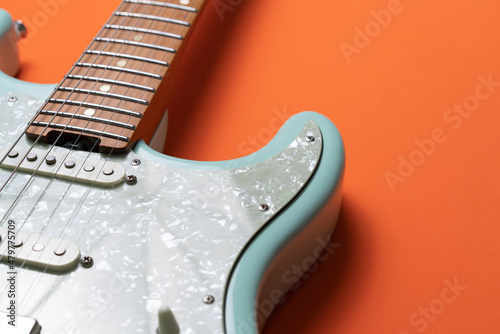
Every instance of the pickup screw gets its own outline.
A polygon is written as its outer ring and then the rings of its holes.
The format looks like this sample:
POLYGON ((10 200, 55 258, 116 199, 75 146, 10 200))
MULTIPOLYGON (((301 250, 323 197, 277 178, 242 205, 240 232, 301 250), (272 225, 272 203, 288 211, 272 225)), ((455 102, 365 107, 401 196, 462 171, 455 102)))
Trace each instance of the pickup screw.
POLYGON ((127 184, 132 185, 136 184, 137 182, 137 177, 134 175, 127 175, 125 180, 127 184))
POLYGON ((57 256, 61 256, 65 254, 66 253, 66 249, 62 247, 57 248, 54 252, 55 255, 57 256))
POLYGON ((53 165, 55 164, 57 160, 55 156, 53 155, 48 155, 46 158, 46 164, 49 165, 53 165))
POLYGON ((269 210, 269 205, 265 204, 260 204, 258 208, 259 208, 260 211, 264 212, 269 210))
POLYGON ((313 136, 307 136, 306 139, 306 141, 310 142, 314 142, 315 141, 315 137, 313 136))
POLYGON ((95 167, 92 165, 87 165, 84 167, 84 171, 87 172, 91 172, 95 170, 95 167))
POLYGON ((37 159, 37 154, 33 152, 30 152, 27 156, 27 160, 31 162, 36 161, 37 159))
POLYGON ((75 161, 71 160, 66 160, 65 164, 64 164, 66 168, 70 169, 75 167, 76 165, 75 161))
POLYGON ((88 268, 92 267, 94 262, 92 257, 88 256, 84 256, 83 258, 82 256, 81 263, 82 267, 87 268, 88 268))
POLYGON ((110 168, 107 168, 103 170, 103 174, 107 176, 109 176, 113 174, 114 172, 114 170, 110 168))
POLYGON ((11 158, 15 158, 19 156, 19 152, 15 150, 13 150, 9 152, 8 157, 11 158))
POLYGON ((215 299, 212 295, 207 295, 203 297, 203 302, 206 304, 210 304, 214 303, 215 299))
POLYGON ((10 101, 8 102, 17 102, 18 100, 19 99, 15 96, 10 96, 8 100, 10 101))
POLYGON ((141 164, 141 160, 139 159, 135 159, 131 160, 131 165, 136 166, 140 165, 141 164))

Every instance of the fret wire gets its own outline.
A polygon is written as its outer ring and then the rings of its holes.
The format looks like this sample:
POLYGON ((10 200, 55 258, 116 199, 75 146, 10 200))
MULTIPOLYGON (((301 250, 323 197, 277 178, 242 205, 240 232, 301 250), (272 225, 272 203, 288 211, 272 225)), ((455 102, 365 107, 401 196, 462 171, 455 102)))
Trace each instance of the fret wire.
POLYGON ((136 46, 143 47, 160 50, 172 53, 176 53, 175 49, 169 47, 165 47, 153 44, 130 41, 122 39, 117 39, 102 37, 97 37, 93 40, 100 42, 108 42, 120 44, 132 45, 136 46))
POLYGON ((158 35, 165 37, 168 37, 176 39, 182 40, 185 38, 184 37, 178 34, 149 29, 135 27, 110 24, 107 24, 103 26, 108 29, 124 30, 129 31, 140 32, 149 34, 158 35))
POLYGON ((142 114, 138 112, 125 109, 112 107, 110 106, 86 102, 72 100, 51 98, 47 102, 56 103, 62 103, 62 104, 66 103, 70 105, 96 109, 99 110, 99 109, 114 112, 138 118, 142 118, 142 114))
POLYGON ((189 22, 180 20, 174 19, 158 16, 153 15, 143 14, 124 12, 115 12, 114 15, 117 16, 131 17, 135 18, 144 19, 148 19, 150 20, 164 22, 177 24, 189 27, 190 23, 189 22))
MULTIPOLYGON (((60 138, 65 129, 68 129, 74 131, 81 131, 80 135, 85 132, 88 133, 94 133, 100 136, 116 138, 128 142, 130 138, 123 136, 121 136, 102 131, 98 131, 90 129, 66 125, 57 124, 40 122, 32 122, 36 126, 41 126, 46 125, 42 132, 38 136, 35 141, 35 144, 39 140, 47 128, 47 127, 51 127, 62 128, 63 130, 56 140, 60 138)), ((111 148, 111 152, 116 146, 116 142, 113 147, 109 146, 106 148, 111 148)), ((64 230, 68 229, 69 220, 68 223, 64 226, 64 230)), ((190 7, 178 6, 179 9, 183 7, 190 9, 190 7)), ((29 288, 28 290, 29 292, 34 285, 33 284, 29 288)), ((77 65, 74 65, 71 70, 75 69, 77 65)), ((42 310, 45 305, 45 301, 42 306, 42 310)), ((55 286, 55 281, 52 288, 53 290, 55 286)), ((51 102, 58 99, 49 99, 53 101, 51 102)), ((64 105, 64 102, 61 106, 61 109, 64 105)), ((127 2, 127 0, 123 0, 123 2, 127 2)), ((82 102, 79 106, 83 106, 82 102)), ((54 96, 54 92, 51 96, 54 96)), ((132 0, 128 2, 133 2, 132 0)), ((89 70, 87 68, 87 73, 89 70)), ((52 146, 50 149, 54 148, 52 146)), ((45 224, 44 228, 47 226, 45 224)), ((153 1, 156 2, 158 1, 153 1)), ((173 7, 175 6, 170 6, 173 7)), ((121 148, 123 147, 118 147, 121 148)), ((89 155, 90 157, 90 152, 89 155)))
MULTIPOLYGON (((72 70, 78 67, 88 67, 84 72, 72 75, 67 75, 65 79, 95 81, 95 84, 102 82, 120 85, 126 87, 125 93, 129 88, 142 89, 142 97, 146 91, 156 93, 156 83, 150 88, 146 81, 141 81, 142 85, 126 82, 132 79, 127 78, 126 81, 117 80, 120 74, 114 80, 101 77, 109 70, 161 80, 166 70, 158 70, 159 74, 123 67, 111 66, 112 59, 108 65, 91 63, 82 59, 84 54, 99 56, 118 57, 135 60, 145 63, 149 63, 168 67, 170 63, 157 59, 147 57, 147 52, 141 51, 141 56, 135 55, 133 50, 126 50, 133 54, 127 54, 119 51, 123 46, 128 45, 138 48, 144 48, 172 53, 176 53, 176 48, 162 46, 169 43, 168 40, 160 40, 160 37, 165 37, 183 40, 188 31, 183 30, 182 34, 177 34, 159 30, 148 29, 140 23, 140 19, 151 20, 150 29, 156 21, 178 24, 190 28, 192 17, 186 16, 186 20, 189 17, 189 21, 184 21, 181 16, 175 15, 175 19, 168 19, 162 16, 149 15, 148 12, 156 15, 146 7, 143 14, 135 13, 131 7, 129 15, 124 10, 115 12, 114 16, 119 17, 129 17, 138 19, 134 25, 142 25, 138 26, 124 25, 123 23, 111 24, 111 19, 102 29, 99 34, 103 35, 106 29, 112 29, 116 31, 123 31, 136 32, 159 36, 156 40, 148 36, 148 42, 156 43, 154 44, 129 40, 130 36, 123 38, 113 38, 118 36, 117 32, 113 32, 107 37, 101 37, 98 35, 93 42, 98 42, 120 44, 118 49, 114 48, 109 51, 105 51, 106 45, 102 46, 102 50, 86 50, 78 62, 74 64, 72 70), (104 70, 101 74, 95 73, 96 76, 87 75, 92 67, 93 68, 104 70)), ((125 109, 103 105, 96 103, 84 102, 88 95, 96 95, 104 97, 116 98, 122 101, 131 101, 140 104, 144 104, 148 100, 128 96, 128 94, 122 95, 97 91, 92 89, 77 88, 80 83, 76 83, 74 87, 62 87, 61 85, 59 90, 73 93, 87 94, 83 101, 68 100, 53 98, 55 93, 51 97, 46 103, 61 103, 59 109, 63 108, 65 104, 77 106, 78 108, 87 107, 109 111, 140 118, 141 118, 143 113, 125 109)), ((156 1, 147 1, 123 0, 121 5, 128 3, 136 5, 151 5, 197 13, 199 9, 156 1)), ((109 137, 109 134, 104 131, 97 131, 76 127, 70 128, 75 131, 82 130, 82 133, 92 133, 109 137)), ((64 129, 63 125, 45 123, 52 127, 56 127, 64 129)), ((144 68, 145 65, 140 63, 133 68, 144 68)), ((63 113, 67 117, 71 113, 63 113)), ((109 148, 113 149, 113 146, 106 146, 109 148)), ((104 119, 100 119, 102 124, 104 119)), ((137 108, 133 106, 133 110, 137 108)))
POLYGON ((134 125, 113 120, 93 116, 89 116, 80 114, 76 114, 58 111, 45 110, 41 110, 39 115, 48 115, 64 117, 72 117, 72 118, 107 124, 115 126, 120 127, 126 128, 131 130, 135 130, 136 128, 134 125))
POLYGON ((82 133, 86 133, 95 135, 102 136, 127 142, 129 142, 129 138, 125 136, 115 134, 103 131, 80 127, 70 125, 66 125, 55 123, 33 121, 30 125, 38 126, 42 126, 52 128, 81 132, 82 133))
POLYGON ((149 105, 149 102, 147 100, 135 98, 128 96, 110 93, 79 88, 73 87, 68 87, 60 86, 56 88, 59 90, 80 93, 85 93, 94 95, 98 95, 106 97, 114 98, 132 102, 141 104, 145 105, 149 105))
POLYGON ((169 63, 167 62, 155 59, 127 54, 122 53, 118 53, 106 51, 92 50, 86 50, 85 53, 90 54, 101 55, 117 57, 135 60, 151 63, 165 66, 169 66, 169 63))
POLYGON ((145 76, 161 80, 163 76, 156 74, 147 72, 143 72, 138 70, 129 69, 121 67, 105 65, 90 63, 83 63, 79 62, 75 64, 78 66, 85 67, 97 68, 107 70, 113 70, 128 73, 145 76))
POLYGON ((154 93, 156 92, 156 89, 152 88, 152 87, 140 85, 132 83, 103 78, 87 76, 75 75, 66 75, 67 80, 68 79, 81 80, 94 81, 112 84, 143 90, 154 93))
POLYGON ((157 1, 143 0, 126 0, 123 2, 130 3, 150 5, 151 5, 170 8, 183 10, 188 11, 193 13, 197 13, 198 11, 197 9, 192 7, 174 4, 161 2, 157 1))

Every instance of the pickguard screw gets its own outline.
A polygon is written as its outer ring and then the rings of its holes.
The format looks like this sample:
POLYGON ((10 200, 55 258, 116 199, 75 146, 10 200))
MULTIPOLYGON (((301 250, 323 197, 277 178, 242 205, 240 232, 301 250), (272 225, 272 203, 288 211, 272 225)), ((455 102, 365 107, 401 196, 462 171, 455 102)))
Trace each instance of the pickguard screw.
POLYGON ((214 303, 215 299, 212 295, 207 295, 203 297, 203 302, 206 304, 210 304, 214 303))
POLYGON ((127 175, 125 180, 127 184, 132 185, 136 184, 137 182, 137 177, 134 175, 127 175))
POLYGON ((140 165, 141 164, 141 160, 139 159, 135 159, 131 160, 131 165, 136 166, 140 165))
POLYGON ((81 263, 82 267, 87 268, 89 268, 93 266, 94 261, 92 257, 88 256, 84 256, 83 258, 82 256, 81 263))
POLYGON ((265 204, 260 204, 258 208, 260 211, 264 212, 269 210, 269 205, 265 204))
POLYGON ((18 100, 19 99, 15 96, 10 96, 8 100, 10 101, 8 102, 17 102, 18 100))
POLYGON ((307 136, 306 139, 306 141, 310 142, 314 142, 315 141, 315 137, 313 136, 307 136))

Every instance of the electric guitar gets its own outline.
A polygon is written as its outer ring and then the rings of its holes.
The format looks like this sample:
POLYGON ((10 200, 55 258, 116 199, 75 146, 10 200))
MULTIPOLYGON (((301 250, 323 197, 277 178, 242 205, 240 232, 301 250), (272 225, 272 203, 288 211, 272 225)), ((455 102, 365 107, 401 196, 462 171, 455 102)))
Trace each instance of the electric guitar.
POLYGON ((319 255, 334 230, 341 203, 341 187, 344 169, 344 148, 339 132, 328 119, 318 113, 304 112, 292 117, 269 144, 255 153, 235 160, 214 162, 187 161, 160 154, 165 136, 166 100, 173 83, 170 78, 205 1, 124 0, 59 85, 37 85, 12 78, 19 67, 16 42, 24 33, 22 24, 13 21, 6 11, 0 11, 0 287, 0 333, 32 334, 103 333, 232 333, 258 333, 274 307, 299 278, 291 270, 296 266, 309 267, 319 255))

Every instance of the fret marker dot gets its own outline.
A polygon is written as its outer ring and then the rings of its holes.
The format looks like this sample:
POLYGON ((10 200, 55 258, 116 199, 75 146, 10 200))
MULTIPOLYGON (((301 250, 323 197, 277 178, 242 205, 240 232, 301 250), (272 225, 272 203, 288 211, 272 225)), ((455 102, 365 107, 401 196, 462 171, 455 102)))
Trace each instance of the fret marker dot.
POLYGON ((109 92, 111 88, 111 86, 109 85, 104 85, 100 86, 99 90, 105 92, 109 92))
POLYGON ((143 35, 139 34, 138 34, 133 37, 134 41, 141 41, 143 39, 143 35))
POLYGON ((94 109, 87 109, 84 111, 84 115, 89 116, 93 116, 95 114, 96 110, 94 109))
POLYGON ((117 62, 117 66, 124 67, 127 63, 127 61, 123 60, 121 60, 117 62))
POLYGON ((180 4, 183 5, 189 5, 190 1, 188 0, 180 0, 180 4))

